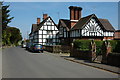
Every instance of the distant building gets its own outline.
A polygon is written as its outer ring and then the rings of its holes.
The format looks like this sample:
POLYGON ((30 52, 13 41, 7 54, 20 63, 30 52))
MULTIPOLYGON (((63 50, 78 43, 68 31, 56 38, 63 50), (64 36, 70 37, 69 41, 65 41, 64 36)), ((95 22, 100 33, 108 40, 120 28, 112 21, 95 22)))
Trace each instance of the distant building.
POLYGON ((81 7, 71 6, 69 7, 70 11, 70 20, 68 19, 60 19, 59 22, 58 27, 59 31, 59 35, 60 43, 62 44, 66 44, 64 43, 69 44, 71 42, 73 42, 73 40, 78 39, 83 39, 92 40, 90 39, 99 40, 110 40, 114 39, 114 34, 115 30, 108 20, 107 19, 103 19, 97 18, 98 17, 94 14, 92 14, 90 15, 85 17, 81 17, 81 13, 82 9, 81 7))
POLYGON ((30 42, 35 43, 41 44, 44 45, 54 45, 58 44, 59 40, 58 39, 58 31, 57 26, 54 22, 51 17, 46 14, 43 14, 43 20, 41 23, 40 20, 41 22, 40 18, 37 18, 37 24, 32 24, 31 34, 30 32, 29 36, 30 42))
POLYGON ((116 40, 120 40, 120 30, 116 30, 114 36, 115 41, 116 40))

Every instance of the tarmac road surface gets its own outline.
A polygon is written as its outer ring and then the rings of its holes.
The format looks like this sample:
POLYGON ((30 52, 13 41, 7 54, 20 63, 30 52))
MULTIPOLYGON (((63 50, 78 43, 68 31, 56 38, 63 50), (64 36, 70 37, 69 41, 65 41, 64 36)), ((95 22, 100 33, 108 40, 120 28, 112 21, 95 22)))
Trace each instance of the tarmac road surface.
POLYGON ((16 47, 11 47, 13 48, 9 48, 3 49, 2 54, 2 77, 5 78, 118 78, 118 75, 113 73, 102 70, 95 68, 87 66, 80 64, 78 64, 74 62, 68 61, 60 57, 55 56, 48 53, 32 53, 28 51, 27 52, 24 48, 16 47))

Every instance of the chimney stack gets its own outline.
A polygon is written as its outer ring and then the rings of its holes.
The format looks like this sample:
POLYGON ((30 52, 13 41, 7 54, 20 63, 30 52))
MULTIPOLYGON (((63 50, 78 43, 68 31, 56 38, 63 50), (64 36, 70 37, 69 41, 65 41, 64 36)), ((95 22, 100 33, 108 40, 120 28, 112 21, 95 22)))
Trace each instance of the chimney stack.
POLYGON ((76 24, 81 17, 81 12, 82 8, 80 7, 75 6, 71 6, 69 7, 70 11, 70 18, 71 24, 71 28, 76 24))
POLYGON ((81 12, 82 8, 80 7, 75 6, 71 6, 69 7, 70 11, 70 20, 79 20, 81 17, 81 12))
POLYGON ((37 24, 40 24, 40 18, 37 18, 37 24))
POLYGON ((45 20, 48 16, 48 14, 43 14, 43 20, 45 20))

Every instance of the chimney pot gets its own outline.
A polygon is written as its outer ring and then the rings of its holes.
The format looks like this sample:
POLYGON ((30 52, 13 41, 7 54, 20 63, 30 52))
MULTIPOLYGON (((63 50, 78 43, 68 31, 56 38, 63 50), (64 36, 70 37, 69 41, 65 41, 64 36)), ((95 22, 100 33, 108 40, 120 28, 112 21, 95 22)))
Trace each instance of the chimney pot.
POLYGON ((81 12, 82 8, 80 7, 75 6, 71 6, 69 7, 70 11, 70 18, 71 24, 71 28, 76 24, 81 17, 81 12))
POLYGON ((80 7, 75 6, 71 6, 69 7, 70 11, 70 20, 77 20, 81 18, 81 12, 82 8, 80 7))
POLYGON ((43 20, 45 20, 48 16, 48 14, 43 14, 43 20))
POLYGON ((40 18, 37 18, 37 24, 40 24, 40 18))

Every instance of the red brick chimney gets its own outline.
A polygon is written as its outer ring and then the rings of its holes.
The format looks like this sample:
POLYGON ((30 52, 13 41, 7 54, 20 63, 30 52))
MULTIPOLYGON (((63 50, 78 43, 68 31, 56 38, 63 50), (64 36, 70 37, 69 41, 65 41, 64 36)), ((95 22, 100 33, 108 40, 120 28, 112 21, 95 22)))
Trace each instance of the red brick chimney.
POLYGON ((70 11, 70 20, 79 20, 81 17, 81 12, 82 8, 80 7, 75 6, 71 6, 69 7, 70 11))
POLYGON ((37 18, 37 24, 40 24, 40 18, 37 18))
POLYGON ((75 6, 71 6, 69 7, 70 11, 70 18, 71 24, 71 28, 76 24, 81 17, 81 12, 82 8, 80 7, 75 6))
POLYGON ((43 20, 45 20, 48 16, 48 14, 43 14, 43 20))

